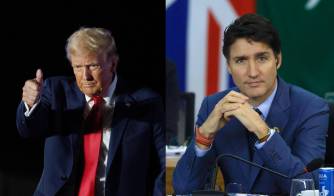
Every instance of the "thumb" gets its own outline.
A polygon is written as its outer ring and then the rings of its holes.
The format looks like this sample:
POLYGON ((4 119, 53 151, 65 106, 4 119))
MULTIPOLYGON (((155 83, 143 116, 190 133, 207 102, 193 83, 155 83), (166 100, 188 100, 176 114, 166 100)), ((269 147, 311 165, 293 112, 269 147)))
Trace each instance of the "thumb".
POLYGON ((36 80, 38 83, 42 83, 43 81, 43 73, 41 69, 38 69, 36 72, 36 80))

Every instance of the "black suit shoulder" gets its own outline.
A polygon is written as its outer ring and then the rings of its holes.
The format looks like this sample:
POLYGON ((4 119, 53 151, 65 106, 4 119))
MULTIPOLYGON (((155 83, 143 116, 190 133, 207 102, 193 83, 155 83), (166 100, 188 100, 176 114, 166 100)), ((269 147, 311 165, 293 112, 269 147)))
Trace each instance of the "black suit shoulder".
POLYGON ((128 118, 154 122, 152 123, 162 122, 164 117, 163 104, 161 96, 155 92, 148 88, 141 88, 130 91, 124 92, 121 94, 116 95, 115 118, 119 119, 120 118, 128 118))

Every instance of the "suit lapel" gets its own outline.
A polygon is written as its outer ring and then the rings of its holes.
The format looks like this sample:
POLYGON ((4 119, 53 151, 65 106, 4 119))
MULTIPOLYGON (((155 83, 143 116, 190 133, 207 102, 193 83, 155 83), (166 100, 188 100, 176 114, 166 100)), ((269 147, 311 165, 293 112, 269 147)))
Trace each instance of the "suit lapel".
MULTIPOLYGON (((288 109, 290 105, 289 94, 289 88, 288 86, 282 79, 278 78, 278 86, 276 94, 269 111, 266 121, 267 125, 272 128, 275 127, 279 128, 280 131, 283 131, 286 125, 289 118, 289 116, 288 109)), ((261 169, 259 168, 253 167, 251 168, 248 191, 249 189, 250 191, 261 169)), ((260 156, 258 151, 256 149, 253 158, 253 162, 258 164, 262 166, 264 165, 264 163, 260 156)))
POLYGON ((269 111, 266 121, 269 127, 274 128, 272 127, 277 127, 280 131, 284 131, 284 130, 289 118, 289 113, 290 101, 289 96, 290 98, 289 87, 283 80, 279 78, 278 81, 278 89, 272 104, 269 111))
POLYGON ((121 139, 123 135, 127 125, 129 119, 124 116, 125 115, 126 115, 127 108, 131 106, 131 104, 125 101, 127 96, 116 96, 115 99, 116 99, 114 115, 112 121, 111 130, 111 134, 110 139, 108 156, 107 167, 107 173, 109 173, 110 167, 112 163, 118 148, 121 142, 121 139))

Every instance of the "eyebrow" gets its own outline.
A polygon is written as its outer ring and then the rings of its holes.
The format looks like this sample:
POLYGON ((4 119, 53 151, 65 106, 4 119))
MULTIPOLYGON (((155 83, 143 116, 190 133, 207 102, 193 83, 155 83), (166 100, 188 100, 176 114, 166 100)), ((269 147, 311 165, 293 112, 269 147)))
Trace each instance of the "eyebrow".
POLYGON ((90 63, 92 64, 81 65, 75 64, 71 66, 91 66, 98 65, 98 63, 90 63))
POLYGON ((240 56, 238 56, 231 58, 234 60, 247 59, 248 57, 244 55, 240 56))
POLYGON ((269 52, 260 52, 255 54, 256 57, 263 56, 268 56, 269 54, 269 52))
MULTIPOLYGON (((240 55, 242 56, 236 56, 231 59, 235 60, 243 60, 248 59, 248 56, 244 55, 240 55)), ((264 56, 268 56, 269 54, 270 53, 266 51, 264 52, 260 52, 255 54, 255 57, 264 56)))

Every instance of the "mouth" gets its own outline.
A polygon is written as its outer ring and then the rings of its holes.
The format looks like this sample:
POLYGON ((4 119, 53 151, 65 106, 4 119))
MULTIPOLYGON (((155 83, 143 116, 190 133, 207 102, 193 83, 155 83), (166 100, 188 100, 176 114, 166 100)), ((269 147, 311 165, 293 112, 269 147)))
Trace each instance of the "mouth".
POLYGON ((251 87, 257 87, 263 83, 265 82, 262 81, 249 81, 245 82, 245 84, 251 87))
POLYGON ((86 88, 90 88, 95 86, 95 83, 83 83, 82 86, 86 88))

